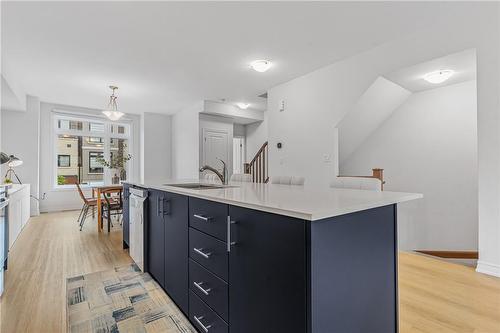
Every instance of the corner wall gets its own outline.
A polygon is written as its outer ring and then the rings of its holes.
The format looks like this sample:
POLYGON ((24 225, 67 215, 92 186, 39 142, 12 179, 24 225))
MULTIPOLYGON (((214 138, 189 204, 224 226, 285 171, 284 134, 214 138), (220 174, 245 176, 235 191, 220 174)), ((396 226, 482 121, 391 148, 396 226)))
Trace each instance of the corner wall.
POLYGON ((198 179, 199 175, 199 114, 203 109, 203 103, 201 102, 185 110, 180 111, 172 116, 172 166, 173 178, 178 179, 198 179))
POLYGON ((172 177, 172 117, 168 115, 145 112, 142 117, 142 132, 141 130, 142 142, 141 147, 142 157, 141 161, 142 167, 142 182, 147 183, 163 183, 172 177))
MULTIPOLYGON (((20 166, 14 169, 23 183, 30 184, 31 195, 37 198, 39 197, 40 181, 39 167, 40 131, 40 102, 38 98, 33 96, 26 96, 26 111, 11 111, 1 110, 2 123, 1 133, 2 149, 5 153, 14 155, 20 158, 24 163, 20 166)), ((32 217, 40 213, 39 203, 36 199, 30 198, 30 208, 32 217)), ((2 182, 4 175, 2 173, 2 182)), ((13 179, 14 183, 17 180, 13 179)))

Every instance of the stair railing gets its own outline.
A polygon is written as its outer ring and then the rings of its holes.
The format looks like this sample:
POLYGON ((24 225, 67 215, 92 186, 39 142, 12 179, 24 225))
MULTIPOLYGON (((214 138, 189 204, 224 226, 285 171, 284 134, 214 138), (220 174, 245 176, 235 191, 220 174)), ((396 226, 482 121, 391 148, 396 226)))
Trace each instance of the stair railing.
POLYGON ((268 166, 268 142, 266 141, 261 147, 258 151, 253 159, 248 163, 244 163, 244 170, 246 174, 252 174, 252 181, 256 183, 266 183, 269 181, 268 166))

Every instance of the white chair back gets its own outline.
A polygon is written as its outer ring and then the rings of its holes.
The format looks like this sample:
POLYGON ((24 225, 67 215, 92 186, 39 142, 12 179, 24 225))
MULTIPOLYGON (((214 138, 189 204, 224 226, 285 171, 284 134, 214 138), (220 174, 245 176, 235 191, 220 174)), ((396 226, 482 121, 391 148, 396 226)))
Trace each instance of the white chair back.
POLYGON ((273 184, 292 185, 300 185, 298 186, 304 185, 305 181, 305 177, 285 176, 274 176, 272 177, 271 178, 271 183, 273 184))
POLYGON ((233 174, 230 179, 231 182, 252 182, 252 178, 251 174, 233 174))
POLYGON ((377 178, 355 177, 335 177, 337 178, 330 183, 330 187, 335 188, 339 188, 356 189, 376 191, 381 191, 382 184, 381 180, 377 178))

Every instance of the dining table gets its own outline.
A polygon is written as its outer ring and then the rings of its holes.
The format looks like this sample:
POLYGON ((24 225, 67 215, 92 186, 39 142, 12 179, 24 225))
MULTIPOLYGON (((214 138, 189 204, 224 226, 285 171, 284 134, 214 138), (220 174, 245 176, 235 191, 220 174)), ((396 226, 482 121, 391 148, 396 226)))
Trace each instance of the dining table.
POLYGON ((93 198, 97 198, 97 222, 98 232, 101 232, 103 228, 102 219, 102 204, 101 195, 103 194, 114 193, 118 193, 123 191, 123 185, 117 184, 113 184, 115 185, 98 185, 92 186, 92 196, 93 198))

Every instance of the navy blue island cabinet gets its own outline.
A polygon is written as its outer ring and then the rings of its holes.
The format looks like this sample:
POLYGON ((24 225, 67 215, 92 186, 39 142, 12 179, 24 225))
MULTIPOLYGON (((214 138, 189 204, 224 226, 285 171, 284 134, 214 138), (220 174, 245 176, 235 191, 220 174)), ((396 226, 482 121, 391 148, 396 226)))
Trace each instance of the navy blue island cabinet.
POLYGON ((390 205, 314 221, 310 221, 157 190, 149 189, 147 222, 145 268, 160 284, 200 333, 398 333, 397 306, 397 270, 396 205, 390 205))
POLYGON ((145 268, 167 293, 171 298, 184 313, 188 313, 188 197, 172 193, 150 189, 148 192, 148 209, 146 221, 145 244, 145 268))

